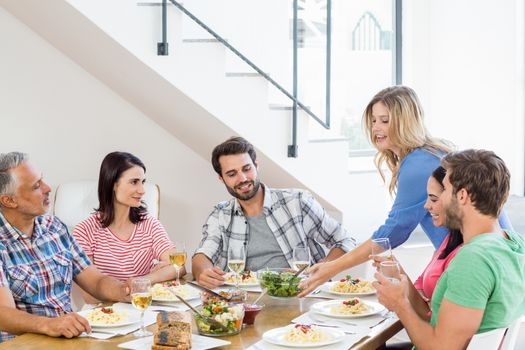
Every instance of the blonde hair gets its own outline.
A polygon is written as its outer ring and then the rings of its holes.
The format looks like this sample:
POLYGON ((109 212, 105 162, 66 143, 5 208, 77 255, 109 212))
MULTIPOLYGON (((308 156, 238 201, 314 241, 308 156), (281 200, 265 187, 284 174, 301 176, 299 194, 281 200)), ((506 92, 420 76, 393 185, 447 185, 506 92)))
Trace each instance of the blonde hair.
POLYGON ((401 161, 416 148, 423 148, 441 157, 441 153, 448 153, 454 148, 450 142, 431 137, 424 124, 423 111, 419 100, 414 90, 405 86, 393 86, 382 90, 374 96, 367 106, 363 115, 363 124, 366 133, 371 143, 375 146, 372 130, 372 108, 377 102, 382 102, 388 110, 389 114, 389 130, 388 135, 390 142, 396 146, 399 150, 399 155, 395 154, 392 150, 379 150, 375 157, 374 161, 383 180, 386 182, 385 176, 381 168, 385 162, 392 174, 389 189, 390 194, 394 195, 396 191, 399 168, 401 161))

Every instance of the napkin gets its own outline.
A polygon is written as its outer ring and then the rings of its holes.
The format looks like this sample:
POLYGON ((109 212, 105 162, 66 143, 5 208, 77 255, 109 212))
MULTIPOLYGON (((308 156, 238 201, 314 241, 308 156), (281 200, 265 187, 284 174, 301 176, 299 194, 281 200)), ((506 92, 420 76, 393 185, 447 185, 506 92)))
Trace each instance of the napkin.
MULTIPOLYGON (((232 342, 224 340, 221 339, 202 336, 196 334, 192 334, 192 350, 202 350, 214 348, 216 347, 230 345, 232 342)), ((153 343, 153 338, 154 337, 150 336, 119 344, 118 347, 126 349, 137 350, 150 350, 153 343)))

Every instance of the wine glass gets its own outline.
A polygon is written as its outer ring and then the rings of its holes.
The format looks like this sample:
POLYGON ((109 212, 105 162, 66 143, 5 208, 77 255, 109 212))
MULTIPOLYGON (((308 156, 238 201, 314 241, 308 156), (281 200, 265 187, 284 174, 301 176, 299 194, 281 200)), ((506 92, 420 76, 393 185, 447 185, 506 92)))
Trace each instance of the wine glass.
POLYGON ((306 247, 297 246, 293 248, 293 266, 296 271, 298 271, 309 266, 310 264, 311 258, 309 249, 306 247))
POLYGON ((176 270, 177 275, 176 276, 176 280, 178 285, 180 285, 180 279, 179 281, 180 274, 180 270, 185 264, 187 258, 187 254, 186 250, 185 243, 181 242, 175 242, 175 248, 174 248, 169 251, 169 255, 170 263, 173 265, 176 270))
POLYGON ((230 245, 228 248, 228 266, 231 271, 235 274, 235 285, 236 289, 239 289, 238 285, 239 283, 239 274, 243 271, 245 267, 246 253, 246 249, 244 245, 240 246, 230 245))
MULTIPOLYGON (((401 280, 400 266, 398 261, 387 260, 380 262, 379 270, 382 275, 388 279, 390 283, 395 284, 399 284, 401 280)), ((386 316, 391 318, 395 316, 394 312, 389 311, 386 316)))
POLYGON ((371 255, 374 255, 384 257, 388 259, 392 260, 392 252, 390 243, 389 238, 379 238, 377 239, 372 239, 372 250, 371 255))
POLYGON ((136 337, 143 337, 152 335, 153 334, 145 329, 144 320, 144 313, 146 309, 150 306, 152 302, 151 285, 151 281, 146 278, 136 278, 131 280, 131 295, 132 305, 141 312, 141 328, 132 334, 136 337))

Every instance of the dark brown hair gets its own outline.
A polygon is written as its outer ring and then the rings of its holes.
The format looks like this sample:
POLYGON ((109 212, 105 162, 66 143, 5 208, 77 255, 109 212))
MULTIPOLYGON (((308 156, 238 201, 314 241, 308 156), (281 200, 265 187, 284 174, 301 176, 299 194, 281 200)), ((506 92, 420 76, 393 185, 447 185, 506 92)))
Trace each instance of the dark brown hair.
MULTIPOLYGON (((114 184, 117 183, 123 172, 135 166, 140 166, 146 173, 146 167, 138 157, 126 152, 111 152, 103 160, 101 165, 98 184, 98 190, 99 208, 95 209, 99 215, 99 219, 103 227, 107 227, 113 222, 115 214, 114 203, 114 184)), ((130 207, 129 218, 132 223, 136 224, 143 220, 148 212, 144 202, 140 207, 130 207)))
POLYGON ((215 147, 212 152, 212 157, 211 159, 213 168, 219 176, 222 176, 222 171, 221 166, 219 162, 219 158, 224 155, 234 155, 239 154, 248 153, 254 165, 256 161, 256 152, 252 144, 245 139, 241 137, 232 137, 220 144, 215 147))
MULTIPOLYGON (((444 259, 457 247, 463 243, 463 237, 460 230, 450 229, 449 232, 449 238, 446 246, 438 258, 439 259, 444 259)), ((441 166, 440 166, 434 170, 431 176, 436 180, 437 180, 440 185, 444 189, 443 181, 446 174, 446 170, 441 166)))
POLYGON ((484 150, 475 150, 472 149, 463 151, 451 153, 445 156, 442 161, 442 165, 446 170, 449 175, 449 180, 453 188, 452 194, 456 194, 459 190, 464 189, 467 191, 474 206, 480 213, 496 218, 500 215, 501 210, 508 197, 510 188, 510 174, 503 160, 492 151, 484 150))

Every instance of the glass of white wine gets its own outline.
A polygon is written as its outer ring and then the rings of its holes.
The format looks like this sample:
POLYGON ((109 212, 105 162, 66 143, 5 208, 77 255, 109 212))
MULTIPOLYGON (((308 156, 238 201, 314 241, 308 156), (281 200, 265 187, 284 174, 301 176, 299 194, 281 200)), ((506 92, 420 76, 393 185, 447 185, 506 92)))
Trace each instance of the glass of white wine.
POLYGON ((379 238, 377 239, 372 239, 372 250, 371 255, 374 255, 384 257, 388 259, 392 260, 392 252, 390 243, 389 238, 379 238))
POLYGON ((297 271, 301 270, 302 268, 306 268, 310 266, 311 258, 310 252, 308 248, 306 247, 296 246, 298 247, 294 247, 293 252, 293 268, 297 271))
POLYGON ((176 242, 175 244, 175 248, 171 249, 169 252, 169 256, 170 262, 174 267, 176 269, 177 275, 176 279, 178 284, 180 284, 180 279, 179 281, 180 273, 180 269, 184 267, 187 258, 187 254, 185 244, 181 242, 176 242))
POLYGON ((235 274, 235 283, 236 289, 239 289, 238 285, 239 283, 239 274, 243 271, 245 267, 246 255, 246 248, 244 245, 240 246, 230 245, 228 248, 228 266, 231 271, 235 274))
POLYGON ((141 328, 132 334, 136 337, 143 337, 152 335, 153 334, 145 329, 144 320, 144 313, 146 309, 150 306, 152 302, 151 285, 151 281, 146 278, 136 278, 131 280, 131 295, 132 305, 141 312, 141 328))

